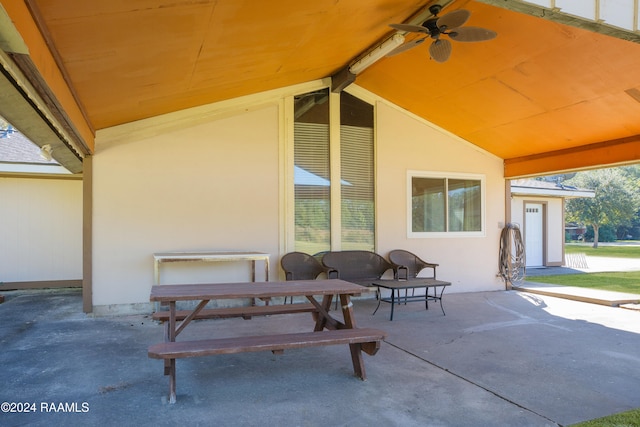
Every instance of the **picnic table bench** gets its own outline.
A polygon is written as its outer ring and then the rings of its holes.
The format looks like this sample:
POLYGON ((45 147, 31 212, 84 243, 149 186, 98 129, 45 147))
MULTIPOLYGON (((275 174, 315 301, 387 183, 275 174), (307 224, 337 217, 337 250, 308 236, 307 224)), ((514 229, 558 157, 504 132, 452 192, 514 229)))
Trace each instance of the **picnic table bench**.
POLYGON ((380 330, 367 328, 360 328, 356 329, 342 329, 313 332, 293 333, 213 339, 181 342, 165 342, 150 346, 148 350, 149 358, 167 359, 193 357, 246 352, 271 351, 275 353, 280 353, 287 349, 338 344, 362 344, 362 350, 366 353, 372 355, 378 351, 381 341, 386 336, 380 330))
POLYGON ((168 285, 152 286, 150 301, 169 305, 168 315, 163 312, 156 313, 155 318, 166 321, 165 342, 149 346, 148 357, 165 361, 165 375, 169 375, 169 403, 176 403, 176 359, 180 358, 263 351, 282 352, 288 349, 340 344, 349 344, 355 375, 365 381, 366 375, 361 352, 374 356, 380 347, 380 342, 386 338, 386 333, 380 330, 356 327, 350 296, 360 294, 367 289, 340 279, 275 282, 256 282, 195 285, 168 285), (202 318, 231 317, 250 317, 258 315, 278 314, 311 311, 315 322, 314 331, 253 336, 175 341, 177 337, 192 320, 202 318), (209 301, 222 299, 283 297, 285 296, 305 296, 311 304, 301 304, 240 307, 229 309, 203 309, 209 301), (339 296, 343 317, 342 321, 330 316, 329 311, 334 294, 339 296), (192 311, 175 309, 177 301, 201 300, 192 311), (322 302, 317 301, 316 296, 322 296, 322 302))

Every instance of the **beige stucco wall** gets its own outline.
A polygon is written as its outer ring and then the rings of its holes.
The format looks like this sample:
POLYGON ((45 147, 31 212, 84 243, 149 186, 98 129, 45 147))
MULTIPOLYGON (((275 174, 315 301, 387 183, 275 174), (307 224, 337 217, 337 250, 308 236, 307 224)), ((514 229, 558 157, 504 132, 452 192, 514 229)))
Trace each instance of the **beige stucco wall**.
POLYGON ((554 197, 526 196, 512 196, 511 203, 511 221, 520 225, 522 231, 523 237, 525 232, 524 227, 526 227, 525 220, 524 207, 526 202, 535 202, 544 204, 546 213, 544 219, 546 229, 544 254, 545 258, 545 262, 547 266, 558 266, 563 264, 564 244, 564 216, 563 212, 564 206, 562 198, 554 197))
MULTIPOLYGON (((113 304, 148 303, 150 289, 153 283, 153 254, 157 252, 205 250, 253 250, 272 254, 272 262, 277 260, 278 244, 278 106, 271 106, 194 126, 172 130, 162 134, 133 142, 101 144, 99 131, 93 163, 94 172, 93 259, 93 303, 96 311, 113 304)), ((161 272, 161 281, 167 283, 236 280, 248 280, 249 266, 214 265, 181 267, 173 264, 161 272)))
MULTIPOLYGON (((286 128, 283 124, 281 110, 285 104, 276 102, 254 110, 238 112, 232 115, 146 137, 120 143, 113 140, 114 131, 98 132, 93 174, 93 302, 96 313, 118 312, 122 304, 131 306, 134 311, 149 310, 149 292, 153 282, 153 253, 166 251, 213 250, 249 250, 269 253, 271 257, 271 280, 279 279, 279 258, 287 240, 284 216, 289 212, 286 187, 286 128)), ((502 161, 384 102, 377 102, 377 251, 384 256, 393 248, 405 248, 439 264, 438 276, 455 284, 446 292, 461 292, 504 289, 504 284, 496 277, 500 226, 504 219, 504 181, 502 177, 502 161), (486 176, 486 236, 471 238, 411 239, 407 237, 406 216, 406 190, 407 170, 473 173, 486 176)), ((181 283, 248 280, 248 269, 240 264, 191 266, 171 265, 161 271, 161 283, 181 283)))
POLYGON ((475 147, 380 101, 377 105, 377 193, 378 251, 385 256, 392 249, 400 248, 412 251, 427 261, 438 263, 438 277, 453 284, 446 292, 462 292, 504 289, 504 283, 497 279, 500 227, 504 222, 504 185, 502 160, 480 151, 475 147), (407 172, 410 170, 451 173, 483 174, 486 178, 486 214, 485 221, 486 237, 407 238, 407 172))
POLYGON ((76 280, 82 279, 82 181, 65 179, 13 178, 0 178, 0 291, 4 282, 30 282, 76 280))

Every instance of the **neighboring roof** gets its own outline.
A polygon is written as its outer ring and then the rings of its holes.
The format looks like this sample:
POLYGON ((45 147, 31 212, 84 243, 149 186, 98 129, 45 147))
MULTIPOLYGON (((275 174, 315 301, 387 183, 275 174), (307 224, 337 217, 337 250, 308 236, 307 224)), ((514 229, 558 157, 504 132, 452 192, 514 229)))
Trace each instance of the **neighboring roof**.
POLYGON ((553 197, 572 198, 585 197, 590 198, 595 197, 595 190, 587 189, 582 189, 572 186, 554 182, 530 179, 519 179, 511 181, 511 195, 523 195, 538 196, 553 197))
POLYGON ((13 132, 9 132, 6 137, 0 137, 0 163, 16 163, 39 164, 59 164, 54 160, 46 160, 40 153, 40 148, 28 139, 28 138, 18 131, 14 130, 13 132))
POLYGON ((317 175, 310 172, 298 166, 294 166, 294 184, 297 185, 319 186, 330 187, 330 181, 317 175))
MULTIPOLYGON (((317 186, 330 187, 330 181, 318 175, 312 173, 298 166, 294 166, 294 184, 297 185, 313 186, 317 186)), ((342 185, 351 186, 352 184, 344 180, 340 180, 342 185)))
POLYGON ((20 132, 15 130, 11 132, 3 133, 0 139, 0 173, 33 173, 56 174, 69 174, 70 172, 61 166, 55 159, 49 160, 45 159, 41 154, 41 149, 20 132))

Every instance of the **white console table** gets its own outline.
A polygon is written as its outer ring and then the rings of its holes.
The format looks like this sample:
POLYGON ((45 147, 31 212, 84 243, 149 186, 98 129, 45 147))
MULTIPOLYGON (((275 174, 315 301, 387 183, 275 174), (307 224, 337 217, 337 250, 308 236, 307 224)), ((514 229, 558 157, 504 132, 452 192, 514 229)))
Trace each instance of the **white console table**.
POLYGON ((256 261, 263 261, 265 270, 265 281, 269 282, 269 254, 258 252, 245 252, 241 251, 235 252, 221 252, 214 251, 210 252, 172 252, 156 253, 153 255, 154 261, 154 284, 160 285, 160 264, 172 262, 224 262, 247 261, 251 261, 251 276, 253 282, 256 278, 256 261))

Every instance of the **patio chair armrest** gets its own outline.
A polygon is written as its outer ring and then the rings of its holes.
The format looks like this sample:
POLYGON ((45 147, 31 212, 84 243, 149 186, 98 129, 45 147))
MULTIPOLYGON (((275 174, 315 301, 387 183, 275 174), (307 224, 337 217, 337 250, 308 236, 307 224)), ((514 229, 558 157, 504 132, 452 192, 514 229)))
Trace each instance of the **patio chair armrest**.
POLYGON ((394 275, 396 280, 407 280, 408 278, 408 267, 406 266, 398 265, 394 265, 394 275))

